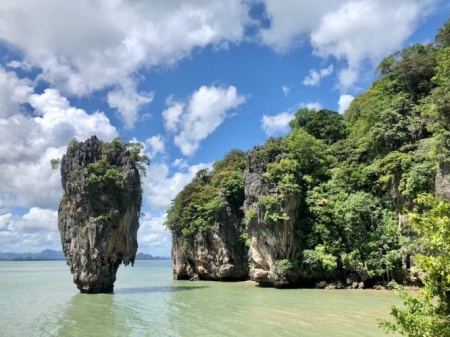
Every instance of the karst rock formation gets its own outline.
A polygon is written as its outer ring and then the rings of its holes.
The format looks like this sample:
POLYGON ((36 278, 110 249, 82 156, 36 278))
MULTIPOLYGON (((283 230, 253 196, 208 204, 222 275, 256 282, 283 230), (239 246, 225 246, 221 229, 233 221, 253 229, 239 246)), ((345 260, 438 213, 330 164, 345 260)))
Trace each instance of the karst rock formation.
POLYGON ((117 271, 121 263, 133 265, 138 246, 137 235, 142 197, 142 192, 139 172, 132 154, 120 141, 115 140, 111 143, 103 142, 93 136, 83 142, 72 141, 61 161, 61 172, 63 195, 59 208, 58 217, 58 226, 61 237, 62 247, 73 276, 73 281, 82 293, 112 293, 117 271))

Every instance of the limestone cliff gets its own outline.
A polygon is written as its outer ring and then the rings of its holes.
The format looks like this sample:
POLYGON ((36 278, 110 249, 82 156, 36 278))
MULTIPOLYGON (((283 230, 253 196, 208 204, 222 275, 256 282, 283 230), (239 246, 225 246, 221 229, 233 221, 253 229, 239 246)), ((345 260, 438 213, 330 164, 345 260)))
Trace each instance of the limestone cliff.
POLYGON ((263 176, 266 171, 266 163, 257 159, 261 148, 257 147, 247 153, 247 170, 245 174, 245 195, 244 210, 246 214, 247 230, 250 241, 249 255, 250 267, 250 278, 262 285, 273 285, 278 287, 294 285, 299 281, 299 273, 288 266, 299 251, 299 243, 294 234, 294 228, 300 199, 296 196, 289 197, 277 211, 286 216, 286 220, 271 221, 265 215, 268 210, 259 200, 263 195, 276 198, 281 194, 276 184, 263 176))
POLYGON ((243 151, 234 150, 226 155, 224 159, 214 163, 212 172, 206 169, 199 171, 191 182, 177 196, 167 214, 166 226, 171 230, 172 235, 173 279, 233 280, 240 280, 248 278, 248 266, 245 242, 242 206, 244 198, 244 190, 243 171, 245 167, 245 155, 243 151))
POLYGON ((449 164, 445 162, 441 162, 438 166, 435 179, 435 192, 436 196, 439 196, 445 199, 450 200, 450 166, 449 164))
POLYGON ((246 279, 248 275, 248 265, 245 247, 239 236, 241 232, 240 226, 237 220, 230 217, 214 224, 209 234, 205 234, 198 232, 192 237, 186 237, 180 232, 176 231, 172 232, 172 243, 173 275, 174 279, 191 279, 229 281, 246 279))
POLYGON ((137 235, 142 196, 139 172, 131 154, 118 140, 108 143, 101 142, 94 136, 83 142, 72 141, 61 161, 61 172, 63 195, 59 208, 58 217, 58 226, 61 237, 62 247, 73 276, 73 280, 81 292, 89 293, 112 292, 116 278, 117 269, 121 263, 133 265, 138 245, 137 240, 137 235))

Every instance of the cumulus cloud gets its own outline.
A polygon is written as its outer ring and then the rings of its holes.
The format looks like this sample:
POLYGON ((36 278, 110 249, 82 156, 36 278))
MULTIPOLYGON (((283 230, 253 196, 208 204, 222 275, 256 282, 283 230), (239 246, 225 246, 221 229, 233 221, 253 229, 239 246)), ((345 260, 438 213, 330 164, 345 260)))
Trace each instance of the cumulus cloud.
POLYGON ((143 105, 149 104, 153 99, 153 92, 137 92, 136 83, 132 80, 125 80, 114 90, 110 91, 107 95, 107 101, 109 106, 116 109, 126 129, 132 129, 139 117, 139 111, 143 105))
POLYGON ((307 86, 313 86, 318 85, 321 79, 325 77, 330 76, 333 72, 333 65, 328 66, 330 67, 324 68, 319 71, 314 70, 314 69, 310 70, 308 76, 305 77, 302 83, 307 86))
POLYGON ((150 158, 154 157, 158 154, 164 154, 165 152, 165 143, 163 137, 159 134, 148 138, 145 142, 147 149, 146 149, 150 158))
POLYGON ((300 106, 304 108, 312 109, 317 110, 317 111, 322 109, 323 107, 321 103, 319 102, 309 102, 307 103, 301 103, 300 106))
POLYGON ((171 105, 163 113, 164 122, 167 131, 175 132, 174 142, 180 149, 183 154, 189 156, 194 154, 198 149, 201 141, 208 137, 211 133, 215 131, 228 115, 228 111, 237 107, 241 104, 245 102, 246 98, 242 95, 238 94, 234 86, 225 87, 203 86, 196 90, 186 103, 168 101, 171 105))
POLYGON ((170 98, 166 100, 166 104, 170 106, 167 109, 162 112, 162 115, 164 120, 164 124, 166 131, 173 132, 177 132, 179 128, 178 127, 180 123, 180 118, 184 110, 186 104, 178 102, 174 102, 172 98, 170 98))
POLYGON ((342 0, 329 1, 325 0, 307 1, 287 0, 283 1, 271 0, 262 0, 265 6, 267 16, 270 21, 270 26, 260 30, 260 36, 263 43, 270 46, 278 52, 287 52, 289 49, 297 47, 303 41, 307 41, 309 37, 309 33, 315 28, 322 17, 326 12, 335 10, 341 4, 346 2, 342 0))
POLYGON ((286 134, 290 131, 289 123, 294 117, 293 113, 283 112, 273 116, 263 115, 261 122, 261 126, 267 136, 274 136, 286 134))
POLYGON ((342 95, 341 95, 338 102, 339 109, 339 113, 343 114, 346 111, 353 100, 355 98, 351 95, 346 94, 342 95))
POLYGON ((192 179, 198 171, 206 168, 210 169, 212 164, 206 164, 202 163, 184 168, 173 174, 170 171, 169 166, 163 163, 154 163, 147 169, 147 177, 143 178, 144 200, 149 208, 155 211, 165 211, 171 206, 171 202, 176 196, 192 179))
POLYGON ((348 66, 339 73, 339 80, 344 87, 349 87, 355 83, 360 72, 362 63, 367 60, 375 64, 384 56, 401 47, 403 43, 413 32, 419 19, 428 13, 426 9, 433 1, 412 1, 408 0, 394 1, 384 0, 380 1, 368 1, 348 2, 336 11, 329 13, 323 17, 318 28, 311 35, 311 42, 317 55, 324 57, 333 56, 338 59, 344 59, 348 66))
POLYGON ((38 208, 33 206, 28 212, 23 215, 19 215, 8 213, 0 215, 0 246, 3 252, 38 252, 48 248, 57 250, 61 249, 57 224, 57 212, 52 210, 38 208))
MULTIPOLYGON (((312 2, 291 0, 282 2, 275 0, 263 0, 270 23, 269 27, 261 29, 260 33, 262 42, 279 52, 285 52, 298 45, 300 41, 309 40, 314 50, 314 54, 323 58, 333 57, 346 63, 345 67, 339 71, 338 75, 340 83, 343 88, 351 87, 357 80, 362 70, 362 65, 366 61, 376 64, 382 57, 399 48, 413 32, 418 21, 427 15, 439 1, 433 0, 400 0, 396 1, 382 0, 340 0, 332 1, 320 0, 312 2)), ((313 73, 312 80, 313 84, 318 74, 313 73)))
POLYGON ((30 94, 34 92, 33 88, 30 81, 26 79, 22 79, 18 78, 16 74, 10 71, 6 71, 4 68, 0 67, 0 118, 5 118, 10 116, 20 111, 21 107, 21 104, 26 103, 28 98, 30 94))
POLYGON ((164 256, 170 256, 171 246, 171 233, 163 225, 166 219, 165 213, 159 213, 155 214, 148 214, 143 218, 140 219, 140 227, 138 233, 139 251, 149 253, 153 255, 164 256))
POLYGON ((55 89, 47 89, 41 94, 32 94, 33 89, 28 85, 26 80, 21 80, 0 68, 0 94, 6 92, 11 94, 3 96, 0 111, 0 164, 2 171, 0 178, 0 203, 2 212, 15 207, 27 207, 56 208, 61 192, 58 172, 51 169, 49 163, 50 159, 61 157, 69 141, 73 138, 83 140, 95 134, 102 140, 110 141, 117 136, 117 132, 103 113, 97 112, 89 114, 82 110, 71 106, 68 100, 55 89), (22 106, 26 101, 30 105, 27 112, 22 106))
POLYGON ((22 53, 23 59, 10 63, 10 67, 18 67, 26 65, 41 70, 38 78, 50 83, 66 95, 84 96, 98 90, 116 86, 108 96, 109 106, 116 107, 127 128, 136 120, 136 110, 141 106, 151 101, 151 94, 137 91, 135 86, 122 87, 124 81, 132 81, 133 74, 143 68, 172 64, 189 55, 193 49, 210 45, 224 46, 229 42, 236 43, 242 40, 246 25, 249 21, 248 6, 239 0, 220 2, 189 0, 180 0, 163 2, 156 0, 139 2, 99 0, 94 3, 84 0, 67 3, 48 1, 40 1, 24 0, 19 3, 12 0, 4 0, 0 9, 0 40, 22 53))

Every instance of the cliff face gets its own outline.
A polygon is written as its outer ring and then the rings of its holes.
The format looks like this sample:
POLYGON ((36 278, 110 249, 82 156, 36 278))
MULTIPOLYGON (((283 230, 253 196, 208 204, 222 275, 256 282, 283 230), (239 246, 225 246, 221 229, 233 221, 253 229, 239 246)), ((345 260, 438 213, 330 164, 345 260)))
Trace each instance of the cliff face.
POLYGON ((440 163, 437 170, 436 174, 435 183, 435 192, 436 196, 439 196, 447 200, 450 200, 450 165, 447 163, 440 163))
POLYGON ((186 237, 179 231, 172 231, 172 238, 173 278, 180 279, 223 280, 221 281, 241 280, 246 279, 248 274, 248 269, 247 258, 244 244, 240 238, 241 230, 239 220, 230 215, 225 215, 220 222, 215 223, 209 234, 203 234, 199 231, 192 237, 186 237))
POLYGON ((72 142, 61 162, 61 174, 64 193, 59 207, 58 218, 58 226, 61 237, 62 247, 68 264, 73 274, 73 280, 81 292, 89 293, 112 292, 118 267, 121 263, 133 265, 137 248, 137 235, 142 195, 139 173, 133 162, 129 151, 118 142, 109 143, 103 143, 94 136, 82 143, 72 142))
POLYGON ((288 261, 292 261, 299 250, 299 244, 294 235, 294 226, 300 201, 298 197, 289 197, 278 211, 287 215, 288 220, 271 221, 266 218, 267 207, 258 202, 261 196, 271 196, 276 198, 280 193, 276 184, 263 177, 266 170, 265 164, 256 160, 259 149, 255 148, 247 153, 247 170, 245 174, 245 193, 244 210, 246 214, 247 230, 250 241, 250 248, 248 253, 250 265, 250 278, 262 285, 273 285, 279 287, 293 285, 299 281, 299 273, 288 267, 288 261))

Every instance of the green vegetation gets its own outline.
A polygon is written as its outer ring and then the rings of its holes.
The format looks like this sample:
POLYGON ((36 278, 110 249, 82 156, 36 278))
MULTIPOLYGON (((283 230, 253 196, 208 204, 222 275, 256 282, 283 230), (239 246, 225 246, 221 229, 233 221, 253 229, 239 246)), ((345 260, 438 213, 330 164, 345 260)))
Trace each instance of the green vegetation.
MULTIPOLYGON (((295 238, 302 250, 290 257, 276 256, 275 269, 281 272, 294 270, 299 272, 303 280, 325 280, 344 281, 349 275, 368 285, 393 281, 406 282, 415 271, 421 273, 425 287, 418 297, 412 297, 399 287, 405 308, 392 308, 395 323, 383 323, 384 328, 412 336, 450 336, 450 219, 450 204, 430 196, 436 189, 436 174, 449 165, 450 151, 450 20, 440 29, 435 42, 425 45, 416 44, 392 54, 383 60, 377 68, 378 78, 366 92, 355 98, 343 116, 328 110, 300 109, 290 124, 292 131, 285 137, 269 139, 264 146, 257 147, 246 156, 249 167, 245 168, 244 154, 234 151, 215 165, 212 172, 199 172, 192 182, 178 195, 168 213, 167 227, 191 236, 198 231, 204 232, 221 219, 220 215, 232 211, 248 226, 276 226, 288 223, 295 227, 295 238), (246 169, 261 172, 270 191, 254 200, 250 200, 251 206, 244 216, 240 211, 244 201, 242 173, 246 169)), ((242 233, 241 240, 248 241, 250 233, 242 233)), ((449 186, 441 186, 446 194, 450 196, 449 186)))
MULTIPOLYGON (((116 221, 119 215, 130 201, 141 203, 142 195, 142 190, 140 186, 130 186, 126 184, 122 166, 121 159, 127 152, 131 159, 131 165, 135 167, 141 174, 145 174, 145 165, 149 165, 150 161, 146 155, 142 155, 142 145, 133 143, 124 143, 120 138, 116 138, 110 143, 102 142, 98 151, 98 158, 93 158, 93 161, 84 168, 75 169, 70 172, 65 183, 65 189, 72 192, 85 194, 89 198, 92 214, 97 222, 103 222, 110 223, 116 221)), ((66 155, 73 155, 79 145, 78 141, 74 139, 69 144, 67 150, 66 155)), ((75 216, 75 204, 68 205, 66 200, 63 196, 62 202, 65 206, 71 212, 71 216, 75 216)), ((56 168, 60 163, 61 159, 51 159, 52 168, 56 168)))
POLYGON ((170 230, 182 232, 185 237, 191 237, 198 231, 204 234, 209 234, 215 223, 231 218, 229 217, 241 218, 243 214, 241 207, 244 201, 244 190, 243 171, 245 167, 245 160, 243 151, 233 150, 222 160, 215 163, 211 172, 205 169, 198 172, 192 182, 186 186, 173 201, 173 206, 168 210, 167 215, 166 225, 170 230))
POLYGON ((395 331, 408 336, 450 336, 450 207, 450 203, 429 194, 423 194, 417 200, 417 205, 411 214, 409 222, 419 237, 418 243, 421 253, 415 256, 417 268, 424 273, 424 288, 420 290, 418 296, 410 295, 402 286, 394 285, 399 293, 404 307, 391 306, 391 315, 395 318, 394 322, 383 321, 380 325, 386 332, 395 331))

